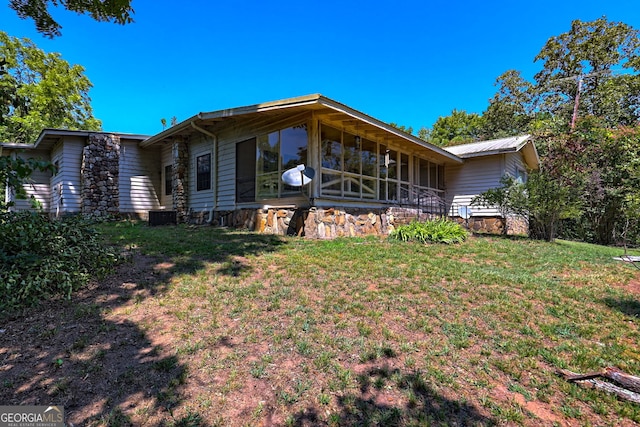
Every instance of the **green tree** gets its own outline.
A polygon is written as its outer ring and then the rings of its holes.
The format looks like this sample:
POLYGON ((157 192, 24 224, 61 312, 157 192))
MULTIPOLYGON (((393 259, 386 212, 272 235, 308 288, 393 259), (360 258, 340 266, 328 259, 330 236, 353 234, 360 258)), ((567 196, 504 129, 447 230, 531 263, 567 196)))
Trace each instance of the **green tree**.
POLYGON ((78 65, 70 65, 57 53, 45 53, 29 40, 16 38, 0 31, 0 56, 5 63, 0 78, 0 141, 32 143, 42 129, 48 127, 70 129, 100 130, 102 124, 93 115, 89 95, 92 84, 84 74, 84 68, 78 65))
POLYGON ((637 93, 640 88, 640 43, 638 31, 625 23, 609 21, 604 17, 591 22, 573 21, 570 31, 550 38, 534 60, 542 62, 542 70, 535 75, 538 104, 541 111, 564 117, 567 121, 571 120, 575 105, 580 116, 592 115, 602 118, 609 126, 630 125, 638 121, 640 109, 640 98, 637 93), (632 74, 615 75, 620 69, 632 74))
POLYGON ((435 145, 443 146, 452 145, 476 141, 482 139, 482 132, 484 125, 484 120, 480 115, 454 109, 449 116, 439 117, 432 127, 429 142, 435 145))
POLYGON ((487 109, 483 114, 483 132, 488 139, 504 137, 528 133, 530 123, 534 116, 535 105, 534 100, 533 85, 522 77, 519 71, 509 70, 497 78, 496 84, 500 88, 491 100, 487 109))
POLYGON ((389 125, 393 127, 409 134, 413 134, 413 128, 411 127, 407 127, 403 125, 400 125, 394 122, 389 123, 389 125))
POLYGON ((135 12, 131 6, 131 0, 9 0, 9 6, 16 11, 19 17, 25 19, 30 18, 34 20, 37 31, 50 38, 61 35, 61 25, 53 19, 48 9, 49 4, 56 6, 62 6, 69 11, 75 12, 81 14, 89 14, 94 20, 125 24, 133 22, 132 14, 135 12))
MULTIPOLYGON (((505 218, 510 215, 518 215, 528 219, 529 225, 529 235, 534 238, 552 241, 556 238, 562 220, 577 217, 580 212, 580 201, 574 188, 554 177, 545 170, 530 172, 528 180, 524 183, 517 182, 512 176, 507 175, 502 178, 500 187, 490 189, 475 197, 472 201, 472 205, 496 207, 505 218)), ((505 226, 504 233, 508 231, 505 226)))

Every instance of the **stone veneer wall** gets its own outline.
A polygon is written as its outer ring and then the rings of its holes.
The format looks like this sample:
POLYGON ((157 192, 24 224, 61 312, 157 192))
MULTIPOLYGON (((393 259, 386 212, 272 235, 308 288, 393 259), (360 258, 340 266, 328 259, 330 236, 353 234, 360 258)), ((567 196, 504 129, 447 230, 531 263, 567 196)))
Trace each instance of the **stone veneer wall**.
POLYGON ((176 212, 177 216, 177 221, 180 223, 188 221, 188 174, 189 160, 188 145, 186 141, 182 139, 178 139, 173 142, 172 151, 173 162, 172 173, 172 188, 173 208, 176 212))
POLYGON ((119 173, 120 151, 120 139, 118 135, 102 134, 90 134, 88 140, 88 144, 84 147, 82 160, 81 171, 82 192, 81 211, 84 215, 99 216, 117 215, 119 211, 119 173))
MULTIPOLYGON (((307 209, 245 209, 222 212, 214 212, 212 217, 208 212, 192 212, 188 222, 199 224, 209 223, 215 226, 225 226, 237 228, 244 228, 261 233, 285 235, 297 235, 311 238, 330 239, 338 237, 350 237, 376 235, 385 236, 392 232, 398 225, 407 224, 416 219, 423 221, 437 218, 437 216, 423 213, 418 214, 416 209, 396 207, 377 209, 315 208, 307 209)), ((504 222, 503 218, 487 217, 471 217, 468 224, 470 231, 497 234, 502 233, 504 222)), ((526 234, 528 230, 526 220, 519 218, 508 218, 509 234, 526 234)), ((458 217, 451 219, 465 225, 464 219, 458 217)))
POLYGON ((245 209, 223 212, 214 212, 213 218, 209 218, 209 212, 193 212, 190 217, 190 222, 200 224, 206 223, 208 219, 215 226, 226 226, 238 228, 246 228, 260 233, 303 236, 311 238, 329 239, 339 237, 349 237, 374 235, 387 236, 397 225, 409 223, 417 218, 424 220, 435 218, 427 214, 418 214, 417 209, 399 208, 363 209, 339 208, 318 208, 314 207, 309 209, 245 209))
MULTIPOLYGON (((502 234, 505 226, 505 219, 496 217, 471 217, 468 221, 468 229, 474 232, 481 232, 493 234, 502 234)), ((507 231, 507 235, 528 235, 528 222, 525 218, 518 216, 510 216, 506 219, 507 231)), ((454 218, 454 220, 462 225, 466 225, 466 221, 459 217, 454 218)))

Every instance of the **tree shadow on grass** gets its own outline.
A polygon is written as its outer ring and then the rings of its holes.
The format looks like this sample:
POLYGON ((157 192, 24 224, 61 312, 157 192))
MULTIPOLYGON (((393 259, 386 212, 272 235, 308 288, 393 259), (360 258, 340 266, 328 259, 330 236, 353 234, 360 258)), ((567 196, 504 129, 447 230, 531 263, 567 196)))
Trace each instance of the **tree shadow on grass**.
POLYGON ((115 229, 107 229, 112 239, 116 240, 121 245, 138 251, 169 263, 166 270, 172 275, 181 274, 194 274, 211 264, 218 264, 216 274, 231 276, 238 276, 244 272, 250 271, 251 267, 245 261, 245 257, 275 251, 287 242, 281 236, 238 231, 231 229, 207 226, 175 226, 149 227, 140 223, 130 227, 124 222, 115 225, 115 229))
MULTIPOLYGON (((404 372, 399 369, 384 367, 373 367, 358 376, 359 393, 348 393, 338 398, 339 412, 331 417, 332 425, 385 426, 424 425, 435 426, 448 426, 452 425, 469 426, 479 425, 486 426, 498 425, 496 421, 480 413, 477 408, 461 400, 453 400, 443 396, 431 387, 424 373, 414 371, 404 372), (400 405, 384 402, 381 391, 390 386, 396 388, 406 396, 406 403, 400 405)), ((295 426, 312 426, 325 424, 315 409, 308 409, 295 415, 295 426)))
POLYGON ((640 303, 637 299, 632 297, 622 298, 615 298, 609 297, 604 299, 603 300, 604 304, 610 308, 615 309, 628 316, 636 318, 640 317, 640 303))
MULTIPOLYGON (((121 426, 136 425, 136 420, 144 420, 145 425, 187 426, 207 426, 198 413, 184 413, 184 397, 181 390, 189 374, 187 365, 182 362, 169 337, 148 334, 149 318, 143 320, 128 316, 130 308, 157 293, 168 289, 174 276, 180 274, 194 274, 214 263, 222 265, 214 274, 236 274, 252 267, 239 261, 245 257, 274 250, 284 242, 278 237, 206 230, 206 238, 192 234, 198 231, 186 227, 155 231, 156 239, 141 238, 135 243, 125 236, 120 243, 129 247, 130 256, 141 262, 126 262, 119 266, 117 273, 76 293, 71 300, 53 300, 12 317, 5 317, 0 328, 0 401, 5 405, 63 405, 69 425, 98 425, 121 426), (172 241, 169 248, 163 253, 163 238, 172 241), (142 256, 139 252, 149 253, 153 256, 142 256)), ((151 231, 137 229, 142 233, 151 231)), ((224 338, 219 344, 225 346, 224 338)))

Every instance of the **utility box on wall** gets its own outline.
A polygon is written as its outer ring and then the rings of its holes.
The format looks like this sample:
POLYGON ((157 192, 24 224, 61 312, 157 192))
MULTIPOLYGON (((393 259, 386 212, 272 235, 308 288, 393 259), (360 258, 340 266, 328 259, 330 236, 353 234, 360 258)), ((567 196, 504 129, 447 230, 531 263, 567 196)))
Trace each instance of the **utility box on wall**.
POLYGON ((158 210, 160 211, 149 211, 148 220, 149 226, 153 226, 166 225, 173 224, 173 225, 177 224, 177 215, 176 211, 158 210))

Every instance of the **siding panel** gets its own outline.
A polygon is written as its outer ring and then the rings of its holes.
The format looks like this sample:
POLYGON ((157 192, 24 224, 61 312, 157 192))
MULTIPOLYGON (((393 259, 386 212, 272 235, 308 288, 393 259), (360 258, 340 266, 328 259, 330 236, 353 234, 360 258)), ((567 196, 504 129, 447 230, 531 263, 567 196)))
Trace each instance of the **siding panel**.
POLYGON ((215 157, 213 154, 213 142, 212 138, 206 137, 201 137, 190 144, 190 159, 188 183, 189 189, 189 207, 195 211, 203 211, 213 209, 215 201, 214 196, 213 181, 213 177, 216 172, 213 162, 215 157), (198 156, 206 155, 211 154, 211 189, 205 190, 197 191, 197 164, 196 160, 198 156))
MULTIPOLYGON (((491 156, 475 159, 467 159, 463 165, 447 167, 445 173, 447 199, 448 203, 459 206, 469 206, 473 198, 486 190, 500 186, 500 179, 504 173, 504 160, 503 156, 491 156)), ((489 208, 477 206, 471 208, 474 215, 479 216, 490 216, 499 215, 498 209, 493 208, 489 208)))
POLYGON ((51 157, 53 163, 58 163, 58 173, 51 178, 51 213, 58 215, 69 213, 79 213, 81 210, 81 198, 82 186, 80 173, 81 169, 83 150, 85 143, 84 138, 80 137, 72 137, 66 136, 62 143, 54 147, 51 157))
MULTIPOLYGON (((27 194, 27 200, 14 200, 15 204, 12 210, 33 210, 29 199, 31 195, 41 204, 42 208, 45 212, 49 212, 51 204, 50 181, 52 174, 51 172, 47 172, 35 171, 27 180, 23 186, 27 194)), ((33 150, 25 152, 19 153, 18 157, 25 159, 32 158, 46 161, 50 161, 49 155, 46 151, 38 150, 33 150)))
POLYGON ((161 155, 156 151, 139 149, 137 141, 121 140, 120 153, 119 192, 120 212, 127 213, 145 214, 150 210, 158 209, 160 205, 158 194, 160 187, 160 171, 158 167, 161 155))

